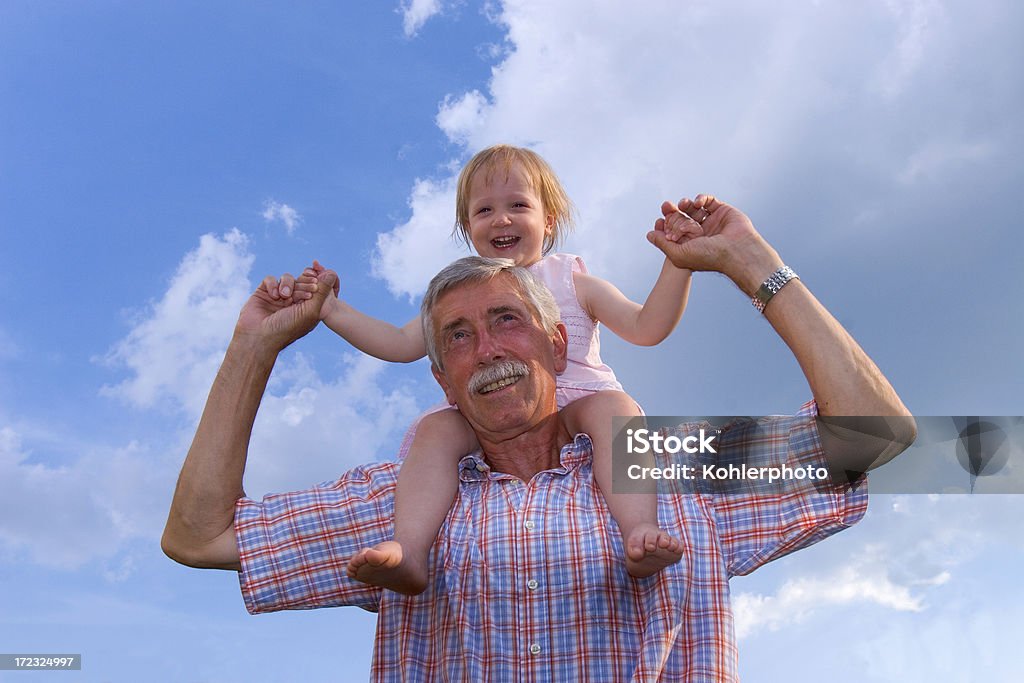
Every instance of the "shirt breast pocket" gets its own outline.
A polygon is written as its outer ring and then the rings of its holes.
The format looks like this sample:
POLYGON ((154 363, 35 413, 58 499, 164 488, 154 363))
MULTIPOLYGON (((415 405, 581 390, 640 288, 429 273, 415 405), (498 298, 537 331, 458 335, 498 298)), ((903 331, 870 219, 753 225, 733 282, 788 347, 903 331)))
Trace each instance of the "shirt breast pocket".
POLYGON ((589 529, 581 529, 577 540, 580 550, 580 557, 587 559, 578 564, 572 580, 577 594, 583 597, 584 621, 600 631, 636 635, 642 631, 643 617, 637 581, 626 572, 622 547, 616 527, 608 528, 606 520, 600 520, 589 529))

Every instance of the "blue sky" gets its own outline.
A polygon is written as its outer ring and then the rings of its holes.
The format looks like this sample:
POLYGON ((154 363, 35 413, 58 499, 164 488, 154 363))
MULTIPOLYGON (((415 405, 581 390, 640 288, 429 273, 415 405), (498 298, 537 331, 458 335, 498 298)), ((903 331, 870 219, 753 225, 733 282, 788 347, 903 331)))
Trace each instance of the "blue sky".
MULTIPOLYGON (((11 0, 0 5, 0 548, 0 652, 82 652, 84 669, 59 680, 359 680, 368 673, 374 616, 352 609, 247 617, 232 573, 188 570, 164 558, 157 545, 174 481, 240 304, 264 274, 299 270, 315 257, 340 272, 342 293, 360 309, 398 323, 410 319, 428 276, 465 250, 449 240, 455 173, 472 152, 497 141, 531 145, 552 162, 579 208, 579 228, 566 247, 636 300, 645 297, 661 260, 644 239, 662 200, 709 191, 741 207, 886 372, 910 408, 919 415, 1020 415, 1022 312, 1018 197, 1022 184, 1023 10, 1017 3, 908 0, 745 2, 539 2, 308 3, 64 3, 11 0)), ((733 582, 743 679, 837 681, 1017 681, 1015 656, 1024 600, 1013 570, 1024 558, 1018 495, 875 496, 867 520, 847 533, 733 582)), ((410 419, 439 396, 424 362, 398 367, 368 360, 322 329, 289 350, 279 363, 255 430, 246 487, 255 496, 329 480, 354 463, 388 457, 410 419)), ((650 414, 766 414, 792 411, 809 396, 794 360, 735 288, 717 276, 698 275, 681 328, 656 349, 636 349, 605 334, 605 358, 650 414)))

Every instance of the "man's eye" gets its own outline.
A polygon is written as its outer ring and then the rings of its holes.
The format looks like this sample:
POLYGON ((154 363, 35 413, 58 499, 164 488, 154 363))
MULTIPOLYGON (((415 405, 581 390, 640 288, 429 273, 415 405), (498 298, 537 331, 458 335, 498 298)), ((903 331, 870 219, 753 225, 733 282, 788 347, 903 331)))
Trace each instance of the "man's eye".
POLYGON ((513 322, 518 319, 516 315, 511 313, 502 314, 499 318, 499 321, 504 322, 513 322))
POLYGON ((467 333, 464 331, 458 330, 453 332, 450 336, 450 341, 454 342, 463 340, 468 337, 467 333))

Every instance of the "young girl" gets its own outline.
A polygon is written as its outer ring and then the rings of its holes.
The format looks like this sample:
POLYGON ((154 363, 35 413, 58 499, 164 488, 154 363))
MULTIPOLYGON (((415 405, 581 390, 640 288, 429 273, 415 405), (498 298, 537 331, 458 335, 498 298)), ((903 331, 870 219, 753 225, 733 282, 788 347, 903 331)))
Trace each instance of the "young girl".
MULTIPOLYGON (((557 400, 570 433, 585 432, 593 438, 595 478, 622 533, 627 569, 632 576, 646 577, 681 559, 681 542, 658 528, 657 501, 653 492, 637 494, 612 493, 612 416, 641 416, 638 406, 622 389, 611 369, 600 360, 597 322, 601 322, 626 340, 639 345, 657 345, 678 325, 687 300, 691 271, 679 269, 666 260, 656 283, 643 307, 629 300, 614 286, 587 273, 581 258, 565 254, 548 254, 572 224, 572 206, 553 171, 541 157, 530 150, 503 145, 480 151, 464 168, 458 182, 456 205, 456 232, 482 256, 508 258, 539 276, 554 294, 568 332, 568 367, 557 379, 557 400)), ((420 593, 426 588, 428 552, 455 497, 458 485, 457 462, 479 447, 472 430, 457 409, 441 409, 426 415, 419 421, 400 472, 395 498, 395 539, 358 552, 349 562, 348 575, 358 580, 408 594, 420 593)), ((332 295, 325 304, 320 316, 330 328, 359 349, 387 361, 408 362, 425 356, 423 332, 418 318, 400 328, 362 314, 332 295)), ((693 222, 686 215, 681 213, 669 220, 693 222)), ((315 274, 307 268, 305 280, 315 274)), ((315 261, 314 272, 324 268, 315 261)))

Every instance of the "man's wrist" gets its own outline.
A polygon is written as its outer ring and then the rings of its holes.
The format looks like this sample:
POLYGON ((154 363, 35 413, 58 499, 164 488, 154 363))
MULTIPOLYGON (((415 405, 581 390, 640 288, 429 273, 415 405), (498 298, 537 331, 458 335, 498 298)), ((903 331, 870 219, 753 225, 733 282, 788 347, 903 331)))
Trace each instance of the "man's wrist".
POLYGON ((755 293, 751 300, 752 304, 759 313, 763 313, 766 306, 771 299, 787 284, 792 280, 798 278, 795 272, 788 266, 782 266, 771 274, 761 285, 755 293))
POLYGON ((232 337, 225 355, 234 361, 257 366, 273 366, 281 349, 278 349, 261 335, 255 332, 243 331, 236 329, 232 337))
POLYGON ((749 244, 745 249, 739 249, 734 255, 732 268, 727 274, 747 297, 753 297, 766 279, 784 265, 783 261, 776 251, 766 242, 762 238, 749 244))

